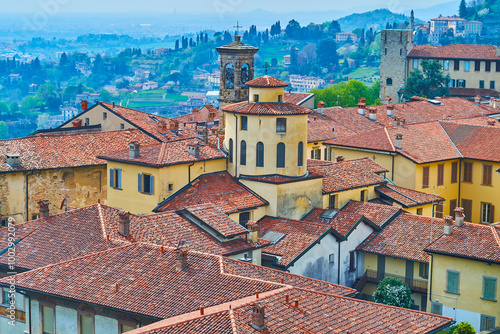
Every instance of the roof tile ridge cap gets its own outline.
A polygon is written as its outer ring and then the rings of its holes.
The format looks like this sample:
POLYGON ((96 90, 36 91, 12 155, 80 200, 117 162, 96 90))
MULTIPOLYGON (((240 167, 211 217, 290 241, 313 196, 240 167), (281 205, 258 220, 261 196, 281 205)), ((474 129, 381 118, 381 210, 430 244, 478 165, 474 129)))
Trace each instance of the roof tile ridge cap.
POLYGON ((105 240, 107 239, 106 226, 105 226, 101 203, 98 203, 97 206, 99 217, 99 219, 101 226, 103 238, 105 240))
POLYGON ((500 248, 500 237, 498 232, 494 226, 489 226, 494 238, 496 241, 499 248, 500 248))
POLYGON ((437 122, 444 133, 448 139, 460 156, 462 158, 464 158, 463 154, 460 151, 457 147, 455 143, 453 141, 448 133, 444 128, 441 123, 441 121, 439 121, 437 122))
POLYGON ((233 309, 231 307, 228 311, 231 324, 232 332, 234 334, 239 334, 237 327, 235 318, 233 309))
POLYGON ((166 142, 162 142, 161 145, 160 153, 157 160, 156 164, 159 165, 161 165, 166 153, 166 148, 167 144, 166 142))
POLYGON ((390 136, 388 132, 387 127, 384 126, 384 130, 387 136, 387 140, 388 139, 391 146, 392 150, 393 151, 395 152, 396 150, 394 145, 391 140, 390 136))

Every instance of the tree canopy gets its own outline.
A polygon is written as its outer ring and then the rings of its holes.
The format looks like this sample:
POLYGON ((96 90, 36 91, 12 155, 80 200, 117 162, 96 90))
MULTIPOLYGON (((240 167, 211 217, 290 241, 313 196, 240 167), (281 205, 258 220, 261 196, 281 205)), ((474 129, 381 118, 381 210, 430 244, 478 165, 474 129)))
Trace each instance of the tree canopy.
POLYGON ((404 91, 405 98, 409 98, 412 96, 422 96, 430 98, 433 98, 437 96, 443 96, 448 95, 449 91, 448 86, 450 79, 451 81, 449 74, 445 75, 442 71, 442 66, 437 60, 421 60, 422 72, 418 69, 411 72, 407 79, 404 91))
POLYGON ((348 80, 350 81, 337 83, 323 89, 315 89, 310 92, 315 94, 315 102, 323 101, 326 107, 340 106, 345 107, 345 106, 352 107, 356 106, 360 98, 365 97, 367 100, 367 104, 370 105, 378 104, 379 102, 380 83, 378 81, 371 86, 367 86, 363 82, 355 80, 348 80))
POLYGON ((411 292, 408 286, 400 280, 396 278, 392 277, 385 277, 379 284, 373 296, 374 302, 383 304, 411 309, 413 305, 413 301, 411 298, 411 292))

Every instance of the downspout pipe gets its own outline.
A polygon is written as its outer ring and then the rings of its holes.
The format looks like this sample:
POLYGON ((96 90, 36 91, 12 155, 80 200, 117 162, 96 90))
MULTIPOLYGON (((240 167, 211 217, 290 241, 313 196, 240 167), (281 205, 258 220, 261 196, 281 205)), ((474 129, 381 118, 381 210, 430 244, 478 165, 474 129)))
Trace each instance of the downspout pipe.
POLYGON ((429 254, 430 258, 430 274, 428 280, 429 278, 429 302, 430 300, 432 304, 432 288, 433 270, 433 254, 429 254))
POLYGON ((338 280, 337 284, 341 285, 340 280, 340 275, 341 267, 340 262, 341 264, 341 240, 338 240, 338 280))
POLYGON ((217 137, 217 147, 219 152, 224 155, 225 159, 226 158, 229 156, 223 151, 222 150, 220 144, 220 139, 221 138, 217 137))
POLYGON ((33 175, 34 173, 32 172, 25 175, 25 205, 26 217, 26 221, 29 221, 29 182, 29 176, 33 175))

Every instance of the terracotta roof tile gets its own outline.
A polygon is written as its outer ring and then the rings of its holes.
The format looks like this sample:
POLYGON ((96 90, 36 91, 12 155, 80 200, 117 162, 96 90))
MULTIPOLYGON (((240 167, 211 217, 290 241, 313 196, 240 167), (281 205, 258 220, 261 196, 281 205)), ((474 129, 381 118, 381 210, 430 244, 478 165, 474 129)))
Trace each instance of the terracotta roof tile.
POLYGON ((308 160, 308 170, 310 171, 324 176, 323 183, 323 193, 326 194, 351 189, 373 185, 378 185, 383 184, 387 181, 382 177, 377 174, 387 172, 387 170, 368 158, 360 158, 362 159, 349 160, 341 162, 334 162, 314 160, 308 160))
POLYGON ((399 208, 387 205, 367 202, 354 201, 350 201, 347 205, 342 208, 342 212, 346 212, 355 213, 362 215, 378 226, 382 227, 389 222, 401 212, 401 209, 399 208))
POLYGON ((164 334, 169 333, 174 334, 187 333, 186 328, 193 329, 192 333, 204 333, 209 329, 214 333, 351 333, 380 334, 391 333, 420 334, 433 332, 450 325, 453 319, 446 317, 354 299, 293 288, 267 296, 259 301, 265 308, 265 330, 257 330, 251 326, 254 300, 234 306, 228 310, 219 310, 205 316, 194 316, 188 321, 176 321, 176 319, 166 319, 151 325, 129 332, 133 334, 164 334), (296 299, 298 303, 298 307, 293 306, 296 299), (285 302, 288 295, 289 302, 285 302))
POLYGON ((403 213, 381 231, 373 238, 368 237, 366 240, 358 249, 366 252, 414 261, 421 262, 429 262, 429 256, 424 250, 432 242, 436 240, 443 234, 444 224, 444 219, 433 218, 403 213))
POLYGON ((129 149, 109 154, 100 158, 107 160, 125 162, 136 164, 144 164, 156 167, 158 167, 201 161, 220 159, 225 159, 225 155, 218 150, 218 148, 208 143, 204 143, 196 139, 185 139, 185 140, 165 142, 160 144, 140 147, 140 157, 132 160, 129 156, 129 149), (199 156, 196 157, 188 152, 188 145, 199 144, 199 156))
POLYGON ((324 234, 328 232, 330 226, 314 223, 284 218, 264 217, 259 223, 259 237, 264 238, 267 232, 278 232, 286 235, 278 241, 264 249, 263 252, 275 255, 282 257, 277 263, 277 265, 285 267, 289 265, 305 250, 310 246, 324 234))
POLYGON ((241 103, 231 104, 222 108, 226 112, 242 114, 267 115, 295 115, 308 114, 312 112, 311 110, 305 107, 289 103, 283 102, 261 102, 257 103, 253 102, 239 102, 241 103))
POLYGON ((155 211, 177 210, 185 207, 191 205, 210 203, 226 214, 234 213, 268 205, 267 201, 233 178, 226 172, 204 175, 199 177, 186 187, 175 194, 168 198, 155 209, 155 211))
POLYGON ((288 84, 276 78, 271 76, 266 75, 261 77, 260 77, 246 82, 245 85, 249 87, 263 88, 276 87, 286 87, 289 85, 288 84))
POLYGON ((344 136, 351 136, 359 132, 352 130, 344 124, 342 124, 338 118, 336 119, 330 117, 326 114, 320 115, 322 114, 314 113, 308 115, 308 142, 319 142, 327 140, 344 136))
POLYGON ((496 56, 496 47, 493 45, 479 45, 457 44, 452 44, 444 46, 440 46, 422 45, 414 46, 408 57, 413 58, 434 58, 457 59, 463 59, 500 60, 500 56, 496 56))
POLYGON ((285 92, 284 97, 284 102, 293 104, 298 105, 305 100, 309 99, 314 97, 314 94, 306 93, 300 93, 292 92, 294 93, 285 92))
POLYGON ((347 212, 339 211, 336 212, 333 218, 329 219, 322 217, 329 210, 325 209, 317 209, 317 208, 313 210, 305 217, 302 220, 310 222, 315 223, 323 224, 329 226, 338 233, 338 235, 342 237, 346 237, 356 225, 359 221, 363 220, 363 216, 359 214, 347 212))
POLYGON ((407 208, 435 202, 443 202, 445 199, 439 196, 409 189, 389 184, 384 185, 386 186, 377 187, 375 190, 383 196, 385 196, 407 208))
POLYGON ((467 88, 449 87, 449 89, 450 95, 455 96, 471 97, 480 96, 496 97, 500 97, 500 92, 497 91, 492 89, 469 88, 467 88))
POLYGON ((439 253, 454 256, 490 262, 494 262, 500 264, 500 225, 487 226, 478 224, 465 223, 460 227, 454 227, 452 235, 443 235, 426 248, 426 251, 430 253, 439 253))
POLYGON ((241 176, 240 179, 250 180, 258 182, 277 184, 291 183, 305 180, 309 179, 322 178, 323 176, 318 173, 313 171, 309 171, 306 176, 300 177, 292 177, 281 175, 277 175, 255 176, 241 176))
POLYGON ((54 134, 40 134, 21 138, 5 140, 0 140, 0 173, 33 170, 38 170, 99 165, 105 165, 106 161, 96 158, 99 156, 122 150, 128 148, 128 144, 133 141, 136 141, 143 145, 154 144, 159 142, 137 130, 123 130, 121 131, 97 132, 54 134), (6 154, 15 153, 21 154, 21 166, 11 166, 6 163, 6 154))

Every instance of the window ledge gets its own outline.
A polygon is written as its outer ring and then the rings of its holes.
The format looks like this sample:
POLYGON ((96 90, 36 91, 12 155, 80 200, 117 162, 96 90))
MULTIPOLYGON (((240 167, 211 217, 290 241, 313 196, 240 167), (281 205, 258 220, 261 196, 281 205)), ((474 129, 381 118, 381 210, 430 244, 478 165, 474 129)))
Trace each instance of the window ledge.
POLYGON ((460 293, 451 292, 446 290, 444 291, 447 293, 456 295, 460 295, 460 293))
POLYGON ((118 188, 110 187, 115 190, 119 190, 121 191, 124 189, 120 188, 118 188))
POLYGON ((282 135, 286 134, 286 132, 276 132, 277 134, 282 135))
POLYGON ((481 297, 479 298, 485 301, 496 302, 497 302, 496 298, 495 300, 491 299, 483 298, 485 297, 481 297))
POLYGON ((482 186, 493 187, 493 185, 491 184, 481 184, 482 186))

